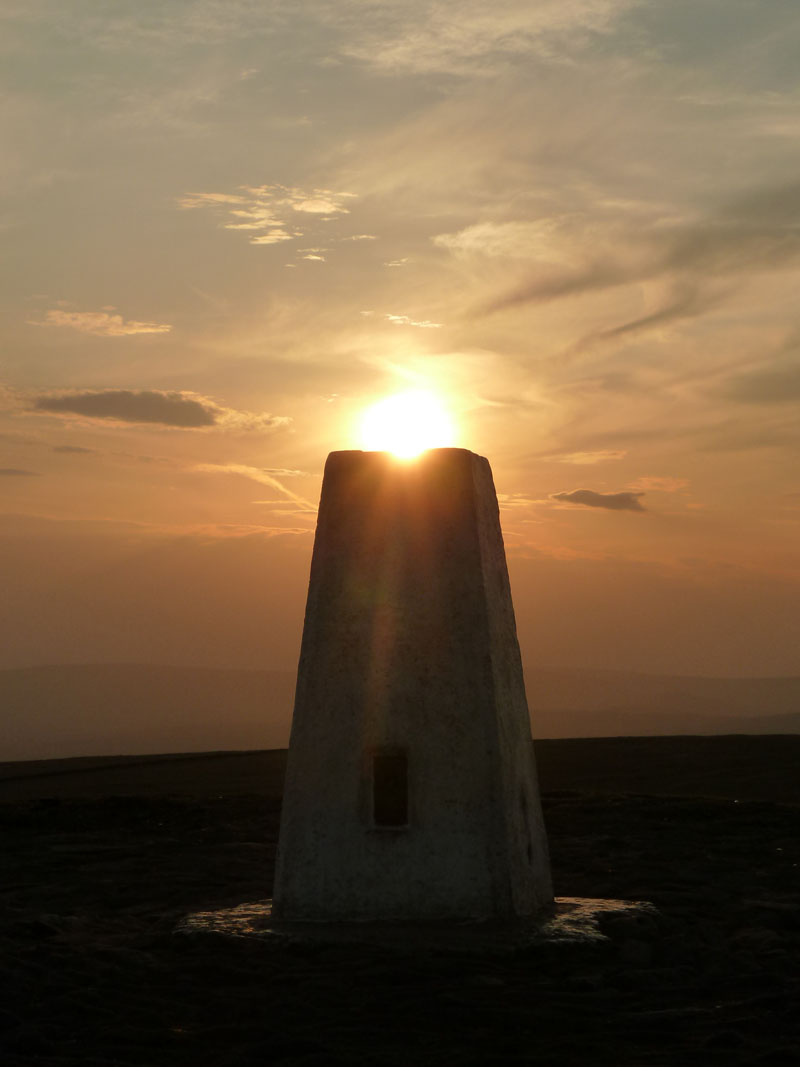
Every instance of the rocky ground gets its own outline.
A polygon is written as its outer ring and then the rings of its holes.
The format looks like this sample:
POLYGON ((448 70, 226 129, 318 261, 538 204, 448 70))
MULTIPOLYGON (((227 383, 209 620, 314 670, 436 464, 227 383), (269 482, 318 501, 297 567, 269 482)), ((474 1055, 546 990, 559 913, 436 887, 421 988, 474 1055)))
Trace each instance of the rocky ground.
MULTIPOLYGON (((286 945, 174 933, 186 912, 234 905, 268 896, 275 853, 279 790, 267 775, 220 771, 236 762, 222 755, 212 775, 208 759, 180 769, 180 789, 170 796, 145 767, 139 792, 128 781, 125 796, 71 783, 61 774, 33 781, 0 790, 3 872, 0 936, 0 1047, 4 1065, 166 1065, 493 1064, 534 1063, 543 1067, 597 1067, 789 1065, 800 1059, 798 950, 800 946, 799 797, 789 788, 782 799, 740 799, 733 778, 724 797, 674 796, 655 769, 647 793, 574 790, 567 766, 543 774, 545 810, 558 895, 650 900, 660 909, 658 921, 608 928, 609 940, 600 947, 535 949, 507 956, 286 945)), ((766 793, 788 769, 763 767, 766 793)), ((788 745, 783 760, 796 760, 797 748, 788 745)))

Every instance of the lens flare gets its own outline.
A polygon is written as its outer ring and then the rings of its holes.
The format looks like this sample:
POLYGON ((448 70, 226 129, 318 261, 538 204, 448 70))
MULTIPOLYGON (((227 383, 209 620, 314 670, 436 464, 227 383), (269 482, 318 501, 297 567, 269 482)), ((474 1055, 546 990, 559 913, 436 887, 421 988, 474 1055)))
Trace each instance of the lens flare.
POLYGON ((371 406, 364 415, 361 427, 362 446, 367 450, 388 451, 402 458, 412 458, 427 449, 452 446, 454 439, 454 428, 451 420, 440 401, 433 393, 417 390, 389 396, 371 406))

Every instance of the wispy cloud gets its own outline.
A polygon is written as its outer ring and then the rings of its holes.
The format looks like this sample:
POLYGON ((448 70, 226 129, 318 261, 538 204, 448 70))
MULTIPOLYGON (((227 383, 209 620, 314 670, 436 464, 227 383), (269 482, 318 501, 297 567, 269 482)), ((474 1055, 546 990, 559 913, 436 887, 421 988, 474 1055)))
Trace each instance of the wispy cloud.
POLYGON ((108 390, 45 394, 33 399, 32 410, 50 415, 125 423, 152 424, 183 429, 205 429, 213 427, 229 430, 260 431, 272 430, 288 422, 286 417, 244 412, 222 406, 212 399, 188 392, 148 390, 108 390))
POLYGON ((304 260, 325 262, 326 255, 331 249, 318 247, 312 247, 298 250, 298 257, 304 260))
POLYGON ((12 468, 0 468, 0 477, 34 477, 38 476, 38 472, 32 471, 26 469, 12 468))
POLYGON ((312 503, 284 486, 278 475, 282 478, 297 476, 304 472, 271 468, 262 468, 240 464, 198 464, 193 468, 199 472, 238 475, 275 489, 295 505, 301 513, 317 513, 317 508, 312 503))
POLYGON ((497 222, 488 220, 470 225, 459 231, 435 235, 432 239, 433 245, 447 250, 461 257, 481 257, 560 262, 568 261, 570 257, 568 235, 571 221, 568 216, 553 216, 532 220, 520 220, 497 222))
POLYGON ((65 327, 96 336, 111 337, 132 336, 146 334, 162 334, 170 332, 173 328, 171 324, 126 320, 119 314, 112 314, 107 311, 68 311, 60 309, 52 309, 45 312, 44 319, 40 321, 29 321, 29 325, 59 327, 65 327))
POLYGON ((800 264, 800 183, 795 182, 775 188, 759 189, 735 201, 708 218, 668 225, 653 225, 646 231, 613 232, 586 234, 581 258, 570 264, 537 263, 524 280, 484 304, 477 313, 485 314, 645 281, 659 281, 665 288, 666 298, 649 313, 592 334, 580 343, 613 338, 665 324, 674 320, 697 317, 729 296, 738 280, 800 264))
POLYGON ((358 21, 348 43, 342 46, 342 52, 380 70, 392 73, 471 75, 491 74, 517 58, 532 54, 550 57, 561 51, 568 52, 601 34, 607 33, 619 15, 637 5, 637 0, 539 0, 535 4, 506 0, 487 5, 480 0, 461 0, 456 17, 450 4, 425 0, 390 0, 380 5, 357 6, 358 21))
POLYGON ((217 193, 195 192, 186 194, 177 201, 180 207, 187 210, 202 209, 210 210, 222 219, 220 225, 225 229, 245 232, 251 244, 262 245, 276 244, 302 237, 312 220, 326 222, 338 216, 350 213, 348 205, 355 194, 324 189, 304 189, 279 185, 264 185, 256 187, 242 185, 236 193, 217 193))
POLYGON ((296 477, 302 477, 307 476, 308 472, 302 470, 287 468, 258 468, 264 473, 275 478, 296 477))
POLYGON ((733 290, 732 286, 713 286, 707 278, 696 281, 679 281, 671 285, 668 295, 655 310, 610 328, 596 331, 579 341, 577 347, 581 348, 589 344, 637 334, 658 327, 666 326, 671 323, 698 317, 718 306, 733 290))
POLYGON ((250 238, 250 243, 254 245, 269 245, 282 243, 283 241, 292 240, 303 235, 301 231, 289 232, 281 227, 277 227, 267 231, 266 233, 257 234, 250 238))
POLYGON ((79 446, 65 445, 52 446, 52 452, 63 454, 93 454, 96 450, 89 448, 79 446))
POLYGON ((800 400, 800 356, 796 350, 792 353, 785 355, 771 361, 765 361, 765 365, 744 373, 731 376, 728 380, 718 391, 724 397, 743 403, 755 405, 770 405, 793 404, 800 400))
POLYGON ((689 483, 688 479, 672 476, 657 476, 650 475, 638 477, 632 484, 633 488, 645 491, 656 491, 672 493, 677 492, 688 487, 689 483))
POLYGON ((645 494, 640 491, 626 491, 614 493, 602 493, 587 489, 578 489, 551 494, 551 499, 566 503, 592 508, 601 508, 610 510, 641 511, 645 510, 639 499, 645 494))
POLYGON ((508 493, 498 492, 497 495, 500 509, 503 510, 523 509, 530 508, 542 502, 537 498, 533 497, 528 494, 518 492, 514 493, 508 493))
POLYGON ((442 324, 428 320, 415 320, 406 315, 386 314, 386 320, 397 326, 410 326, 420 328, 434 329, 440 328, 442 324))
POLYGON ((558 462, 579 465, 593 465, 606 462, 623 459, 628 453, 624 450, 597 450, 595 451, 581 451, 546 457, 558 462))

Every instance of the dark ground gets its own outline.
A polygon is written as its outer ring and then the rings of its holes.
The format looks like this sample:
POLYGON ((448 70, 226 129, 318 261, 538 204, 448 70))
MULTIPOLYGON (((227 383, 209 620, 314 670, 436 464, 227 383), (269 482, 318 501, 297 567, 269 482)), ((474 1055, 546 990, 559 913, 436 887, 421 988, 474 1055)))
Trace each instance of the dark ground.
POLYGON ((598 1067, 786 1065, 800 1063, 798 815, 800 737, 590 740, 536 743, 557 894, 651 900, 663 916, 656 927, 611 930, 605 947, 528 950, 509 957, 454 956, 441 953, 392 954, 373 948, 266 947, 263 943, 173 933, 186 912, 254 901, 270 895, 283 761, 282 753, 0 766, 0 825, 5 876, 0 891, 0 1047, 3 1065, 171 1065, 484 1064, 533 1063, 546 1067, 598 1067))

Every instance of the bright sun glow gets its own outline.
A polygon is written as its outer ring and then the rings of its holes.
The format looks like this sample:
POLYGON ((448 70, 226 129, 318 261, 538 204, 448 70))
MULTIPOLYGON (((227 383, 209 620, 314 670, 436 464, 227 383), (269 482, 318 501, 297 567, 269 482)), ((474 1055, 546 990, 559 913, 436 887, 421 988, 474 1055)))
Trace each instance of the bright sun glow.
POLYGON ((428 391, 408 391, 387 397, 370 407, 364 415, 361 430, 361 435, 364 448, 371 451, 389 451, 400 457, 412 458, 428 448, 447 447, 453 445, 454 431, 451 419, 436 396, 428 391))

